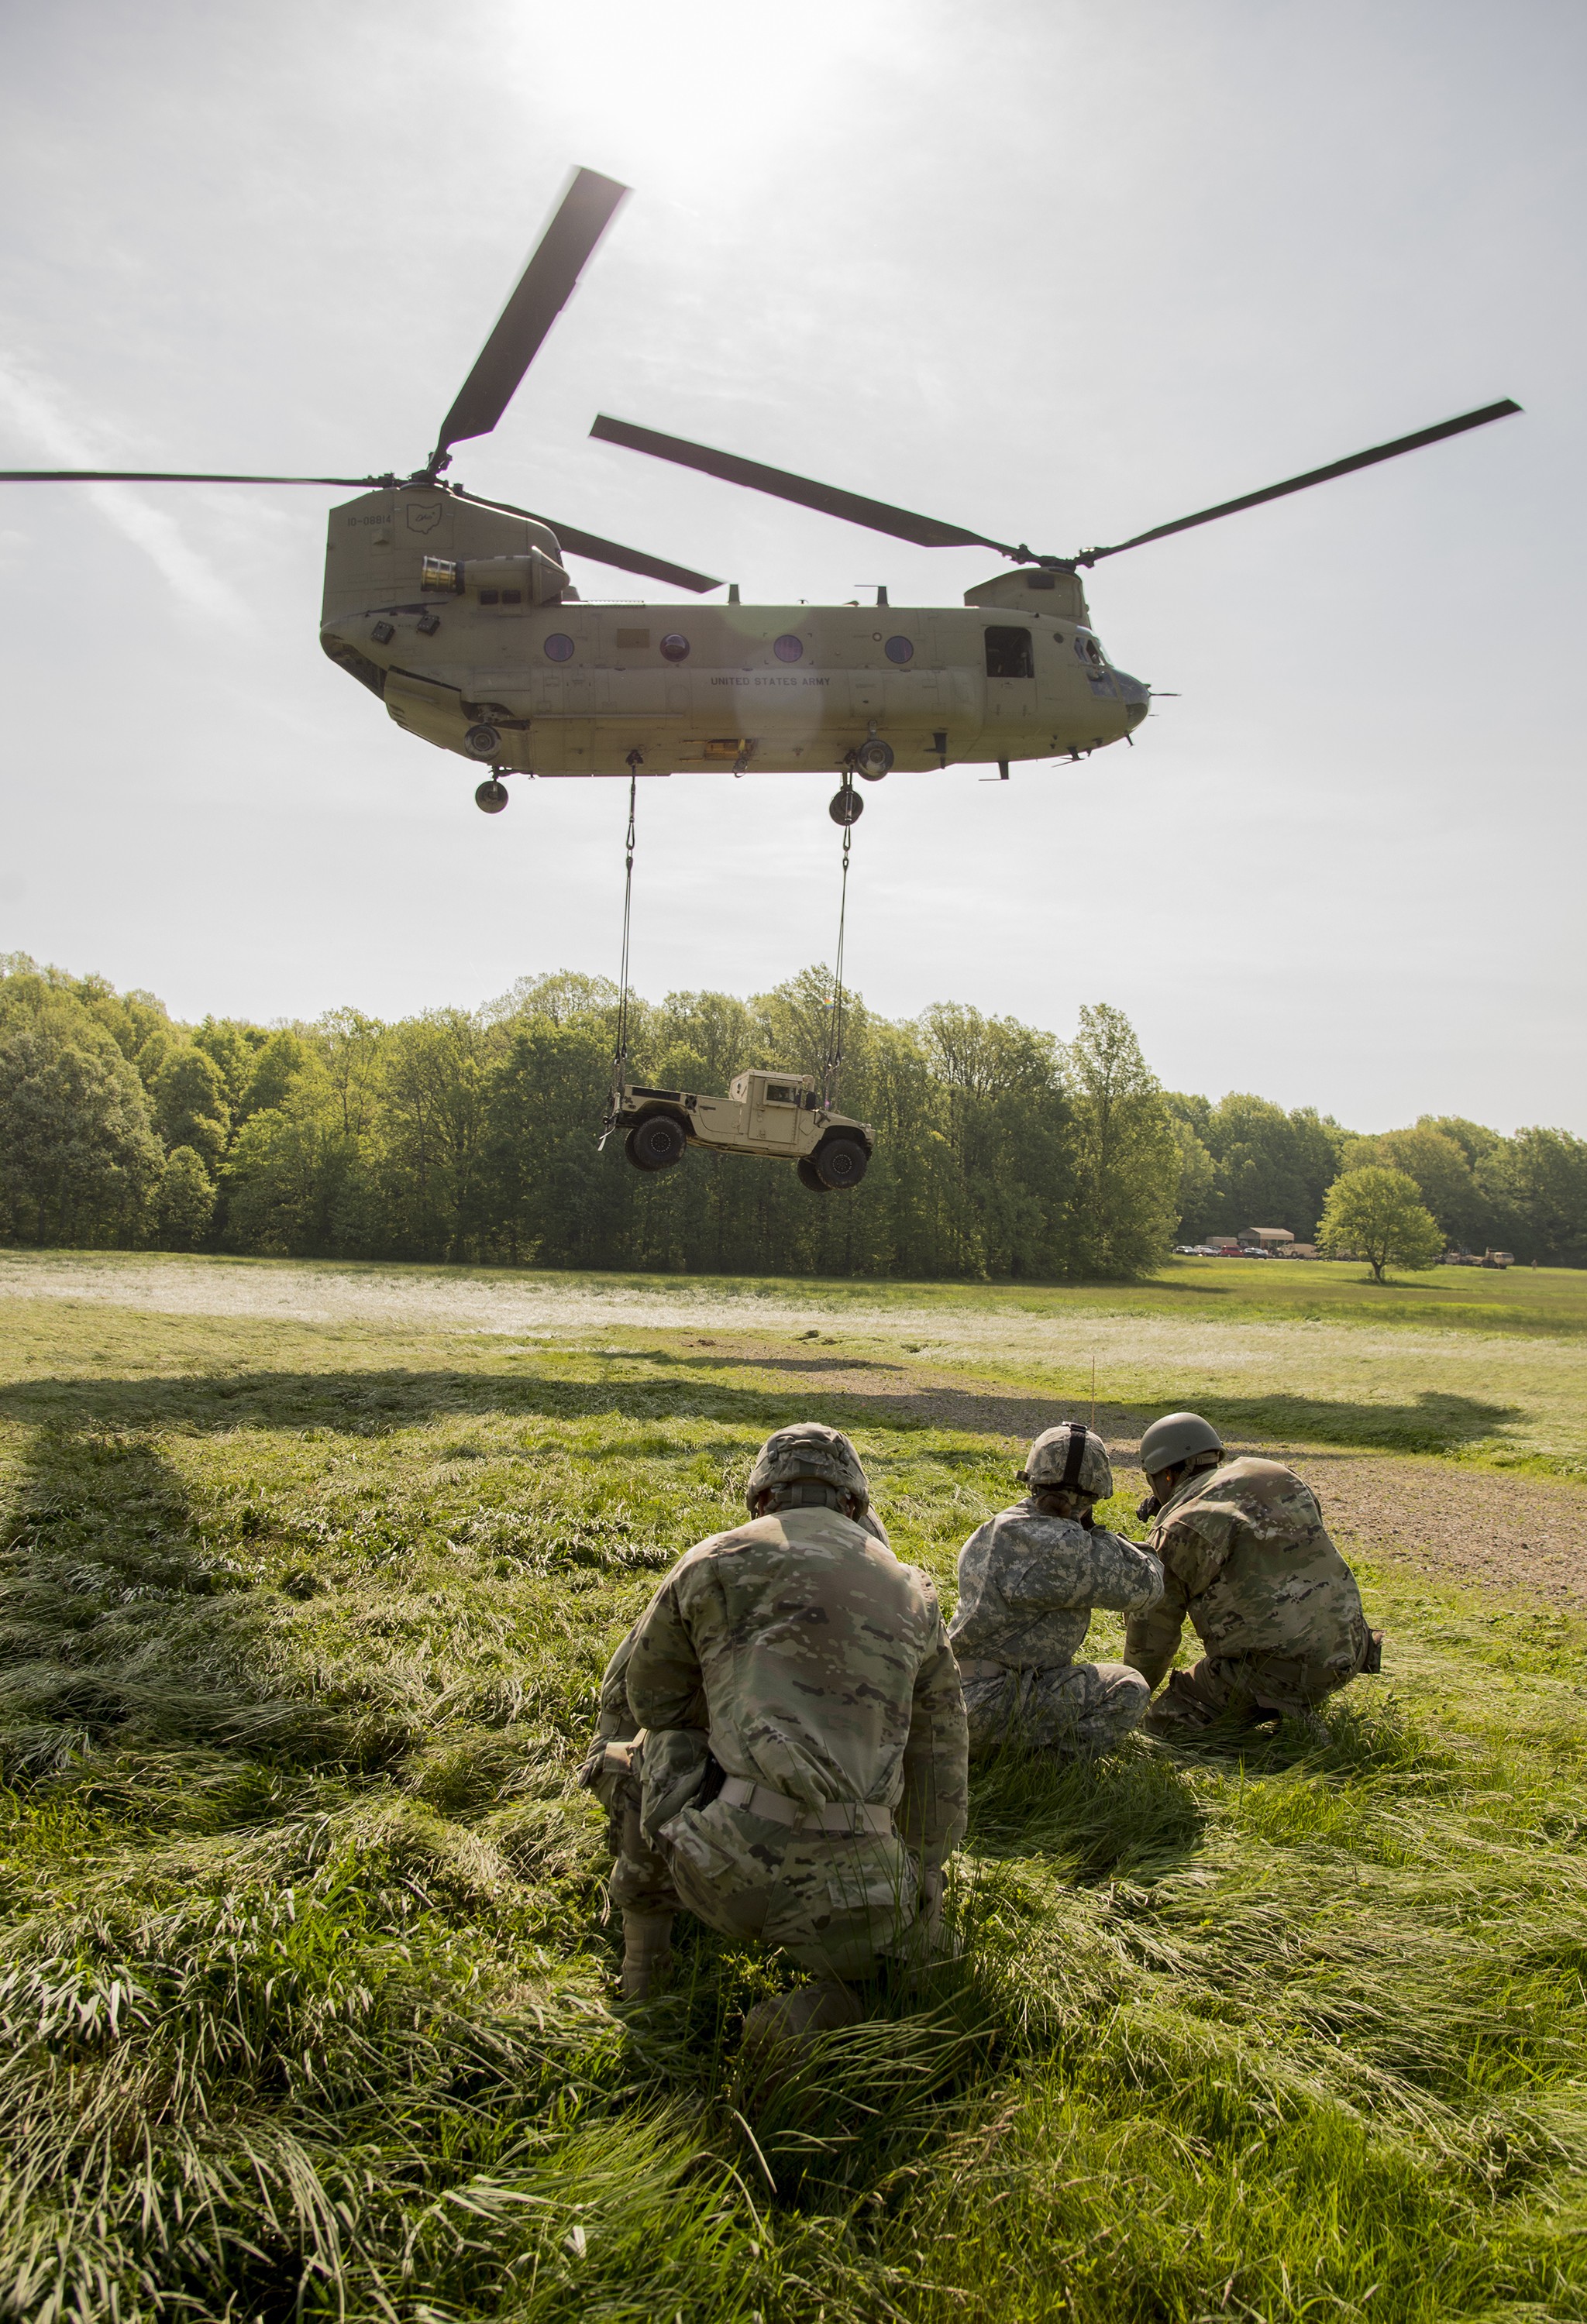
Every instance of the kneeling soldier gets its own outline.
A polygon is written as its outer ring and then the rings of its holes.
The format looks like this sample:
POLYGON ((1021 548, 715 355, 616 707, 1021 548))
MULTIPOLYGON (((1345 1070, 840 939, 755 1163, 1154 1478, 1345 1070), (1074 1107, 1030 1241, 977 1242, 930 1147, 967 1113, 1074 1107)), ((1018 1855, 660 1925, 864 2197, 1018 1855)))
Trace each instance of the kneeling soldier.
POLYGON ((1380 1666, 1379 1640, 1367 1629, 1356 1582, 1323 1524, 1319 1503, 1302 1480, 1278 1462, 1250 1456, 1226 1462, 1217 1432, 1201 1416, 1180 1412, 1155 1421, 1141 1438, 1140 1459, 1151 1497, 1140 1514, 1156 1516, 1149 1544, 1162 1560, 1166 1587, 1159 1605, 1131 1618, 1127 1628, 1126 1657, 1154 1689, 1170 1670, 1187 1616, 1206 1653, 1192 1670, 1175 1672, 1144 1722, 1149 1732, 1197 1730, 1225 1712, 1249 1721, 1278 1715, 1317 1732, 1316 1703, 1362 1672, 1380 1666))
POLYGON ((926 1950, 940 1902, 942 1864, 964 1831, 967 1796, 965 1718, 958 1675, 930 1580, 895 1558, 869 1508, 869 1484, 850 1441, 835 1430, 809 1422, 777 1432, 763 1447, 746 1486, 750 1521, 700 1543, 683 1556, 614 1655, 603 1682, 600 1724, 583 1776, 610 1809, 616 1860, 610 1894, 624 1913, 623 1997, 646 1998, 669 1966, 672 1915, 680 1904, 729 1938, 782 1947, 822 1981, 752 2014, 751 2034, 789 2034, 853 2021, 860 2007, 846 1981, 873 1973, 885 1955, 926 1950))
POLYGON ((964 1682, 973 1752, 983 1754, 1007 1738, 1076 1757, 1093 1757, 1113 1747, 1139 1720, 1149 1698, 1150 1687, 1122 1663, 1075 1663, 1094 1608, 1130 1611, 1149 1606, 1159 1596, 1164 1580, 1156 1556, 1092 1522, 1092 1504, 1113 1491, 1113 1476, 1103 1443, 1077 1421, 1047 1430, 1032 1443, 1021 1477, 1030 1489, 1026 1499, 984 1523, 964 1545, 958 1559, 959 1603, 948 1631, 964 1682))

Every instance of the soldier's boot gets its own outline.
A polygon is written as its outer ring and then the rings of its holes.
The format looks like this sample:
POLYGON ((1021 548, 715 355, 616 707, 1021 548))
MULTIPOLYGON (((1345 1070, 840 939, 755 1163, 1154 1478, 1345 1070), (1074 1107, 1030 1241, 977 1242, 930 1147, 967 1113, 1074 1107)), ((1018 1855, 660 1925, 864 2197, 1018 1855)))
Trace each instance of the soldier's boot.
POLYGON ((671 1936, 673 1917, 671 1914, 649 1914, 625 1908, 623 1913, 624 1954, 620 1980, 621 1997, 626 2001, 642 2002, 664 1988, 672 1967, 671 1936))
POLYGON ((763 2052, 786 2043, 798 2043, 821 2033, 859 2022, 863 2014, 859 1998, 850 1986, 834 1978, 803 1985, 788 1993, 761 2003, 746 2015, 743 2044, 748 2052, 763 2052))

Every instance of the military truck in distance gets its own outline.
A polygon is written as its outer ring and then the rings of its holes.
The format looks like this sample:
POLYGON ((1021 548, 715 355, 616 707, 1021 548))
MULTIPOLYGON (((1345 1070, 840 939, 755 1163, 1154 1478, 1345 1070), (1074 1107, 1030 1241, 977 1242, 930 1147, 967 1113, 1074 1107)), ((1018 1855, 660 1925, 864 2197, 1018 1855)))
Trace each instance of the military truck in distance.
POLYGON ((725 1098, 624 1083, 605 1123, 606 1132, 622 1129, 628 1160, 644 1172, 658 1172, 680 1163, 690 1143, 710 1151, 794 1161, 800 1183, 816 1194, 853 1188, 863 1176, 874 1147, 870 1126, 825 1107, 812 1075, 762 1070, 739 1074, 725 1098))

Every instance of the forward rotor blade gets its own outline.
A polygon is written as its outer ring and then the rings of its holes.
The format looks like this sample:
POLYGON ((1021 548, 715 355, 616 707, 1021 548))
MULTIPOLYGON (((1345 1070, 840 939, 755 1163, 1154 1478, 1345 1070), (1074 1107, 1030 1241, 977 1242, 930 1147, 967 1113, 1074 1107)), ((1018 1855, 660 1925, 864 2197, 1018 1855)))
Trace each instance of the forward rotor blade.
POLYGON ((580 168, 575 175, 442 425, 433 458, 438 464, 453 443, 488 433, 494 428, 578 280, 582 271, 629 188, 593 171, 580 168))
POLYGON ((735 456, 600 415, 589 432, 600 440, 614 443, 925 547, 981 546, 1014 558, 1028 552, 950 524, 809 480, 735 456))
POLYGON ((724 586, 716 579, 566 525, 544 515, 454 487, 450 487, 453 497, 526 518, 549 527, 564 549, 615 568, 702 594, 724 586))
POLYGON ((1253 493, 1155 528, 1115 545, 1082 551, 1075 562, 1088 567, 1102 558, 1308 488, 1520 411, 1523 407, 1507 399, 1253 493))
POLYGON ((0 482, 122 481, 185 481, 234 484, 305 485, 326 485, 340 487, 377 486, 395 480, 377 477, 258 475, 199 472, 118 471, 86 470, 55 471, 32 470, 0 471, 0 482))

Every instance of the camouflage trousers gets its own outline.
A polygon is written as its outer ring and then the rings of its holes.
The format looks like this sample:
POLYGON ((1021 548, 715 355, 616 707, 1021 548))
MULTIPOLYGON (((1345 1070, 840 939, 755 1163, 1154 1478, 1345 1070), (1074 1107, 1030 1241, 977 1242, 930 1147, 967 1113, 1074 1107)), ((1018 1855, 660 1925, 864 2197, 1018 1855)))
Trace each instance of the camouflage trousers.
POLYGON ((1151 1692, 1141 1674, 1123 1664, 1107 1663, 1014 1668, 969 1661, 962 1668, 972 1757, 983 1757, 1007 1741, 1066 1757, 1089 1759, 1112 1749, 1140 1720, 1151 1692))
POLYGON ((1357 1676, 1362 1662, 1347 1668, 1338 1661, 1302 1657, 1260 1656, 1219 1657, 1204 1657, 1188 1670, 1175 1670, 1143 1720, 1144 1731, 1159 1735, 1198 1731, 1224 1718, 1249 1722, 1275 1716, 1315 1725, 1316 1704, 1357 1676))
POLYGON ((618 1778, 606 1795, 616 1860, 609 1885, 613 1904, 625 1910, 660 1915, 683 1907, 729 1939, 787 1950, 802 1967, 818 1976, 852 1979, 869 1976, 890 1955, 912 1957, 926 1941, 918 1866, 896 1833, 802 1833, 715 1798, 701 1809, 687 1805, 649 1833, 641 1818, 643 1791, 637 1769, 618 1778))

